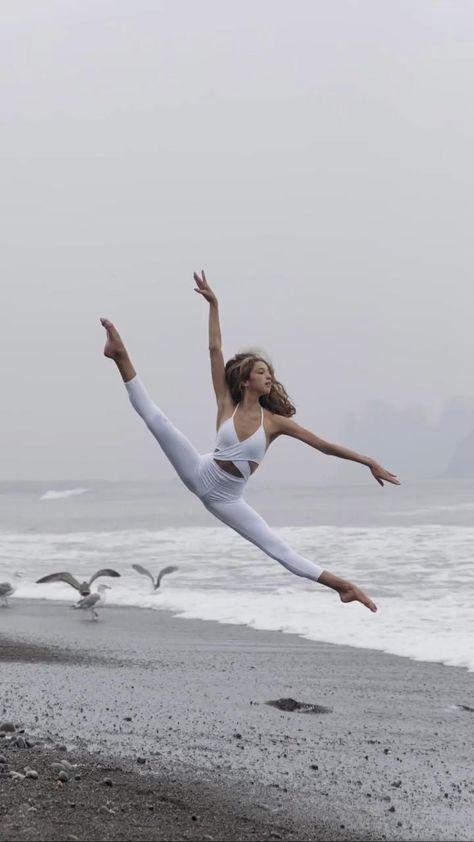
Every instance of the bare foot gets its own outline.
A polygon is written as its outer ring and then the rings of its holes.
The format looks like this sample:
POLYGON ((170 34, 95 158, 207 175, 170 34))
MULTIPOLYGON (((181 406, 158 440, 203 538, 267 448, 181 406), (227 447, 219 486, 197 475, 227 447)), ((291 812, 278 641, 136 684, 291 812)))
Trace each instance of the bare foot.
POLYGON ((359 588, 350 582, 345 582, 343 586, 339 590, 340 600, 344 603, 348 603, 354 601, 358 601, 368 608, 373 613, 377 612, 377 607, 373 601, 359 588))
POLYGON ((122 340, 117 330, 111 321, 102 317, 100 321, 107 333, 106 343, 104 349, 104 355, 109 358, 116 359, 126 354, 126 350, 122 340))
POLYGON ((364 592, 355 585, 349 581, 339 577, 324 569, 318 580, 319 583, 331 588, 339 594, 340 600, 344 603, 358 601, 374 613, 377 611, 377 607, 364 592))

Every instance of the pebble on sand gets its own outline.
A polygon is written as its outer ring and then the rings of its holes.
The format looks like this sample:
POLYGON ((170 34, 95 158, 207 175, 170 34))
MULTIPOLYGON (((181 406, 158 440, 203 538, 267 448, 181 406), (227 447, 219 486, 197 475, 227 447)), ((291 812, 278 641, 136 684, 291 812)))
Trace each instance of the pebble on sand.
POLYGON ((112 809, 105 805, 101 805, 99 808, 98 812, 101 813, 106 813, 111 815, 115 815, 115 810, 112 809))

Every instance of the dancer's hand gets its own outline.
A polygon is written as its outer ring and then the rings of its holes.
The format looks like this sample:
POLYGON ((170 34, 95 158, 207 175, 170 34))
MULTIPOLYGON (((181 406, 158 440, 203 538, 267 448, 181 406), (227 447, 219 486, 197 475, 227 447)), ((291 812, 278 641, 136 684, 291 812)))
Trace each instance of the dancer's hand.
POLYGON ((201 277, 198 273, 194 272, 193 277, 196 284, 195 291, 203 296, 207 300, 209 304, 213 305, 217 304, 217 298, 207 282, 204 270, 201 270, 201 277))
POLYGON ((373 476, 380 485, 383 486, 385 481, 396 485, 400 485, 400 481, 396 475, 390 472, 385 469, 374 460, 369 463, 368 466, 373 476))

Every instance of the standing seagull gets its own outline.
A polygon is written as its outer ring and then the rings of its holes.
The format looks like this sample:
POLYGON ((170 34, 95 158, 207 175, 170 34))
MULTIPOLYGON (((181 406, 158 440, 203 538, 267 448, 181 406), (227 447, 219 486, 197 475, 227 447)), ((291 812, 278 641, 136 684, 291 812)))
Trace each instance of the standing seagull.
MULTIPOLYGON (((10 582, 2 582, 0 585, 0 603, 1 607, 8 607, 8 597, 12 596, 16 590, 16 586, 11 584, 10 582)), ((18 572, 14 573, 14 578, 21 578, 22 574, 18 572)))
POLYGON ((98 591, 85 596, 74 605, 72 607, 76 609, 91 609, 91 619, 96 620, 99 616, 96 609, 104 605, 106 595, 105 593, 106 589, 110 589, 110 586, 106 584, 102 584, 98 586, 98 591))
POLYGON ((139 564, 133 564, 132 566, 137 572, 150 578, 153 585, 155 592, 160 586, 161 580, 164 576, 174 572, 178 570, 178 567, 174 566, 168 566, 162 569, 159 573, 157 578, 156 583, 152 574, 150 571, 139 564))
POLYGON ((16 589, 10 582, 2 582, 0 585, 0 605, 5 608, 8 607, 8 597, 14 593, 16 589))
POLYGON ((48 583, 58 581, 64 581, 79 591, 82 597, 88 597, 91 593, 91 584, 99 577, 103 576, 116 577, 120 577, 121 574, 112 569, 101 569, 91 576, 89 580, 81 583, 71 574, 68 572, 61 572, 47 575, 37 580, 37 583, 48 583))

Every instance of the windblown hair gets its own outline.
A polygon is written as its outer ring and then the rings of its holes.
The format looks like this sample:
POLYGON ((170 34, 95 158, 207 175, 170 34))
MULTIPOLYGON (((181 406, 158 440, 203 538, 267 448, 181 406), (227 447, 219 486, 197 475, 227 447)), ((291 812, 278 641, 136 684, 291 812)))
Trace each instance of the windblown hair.
POLYGON ((225 368, 226 381, 233 400, 238 403, 242 400, 244 389, 243 384, 249 377, 255 363, 262 362, 268 366, 272 377, 272 388, 268 395, 261 395, 260 400, 261 406, 273 413, 288 417, 294 415, 296 410, 283 385, 275 379, 273 366, 263 356, 250 352, 237 354, 227 361, 225 368))

